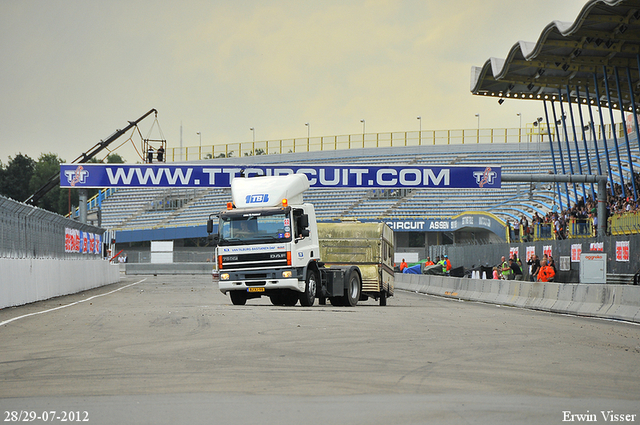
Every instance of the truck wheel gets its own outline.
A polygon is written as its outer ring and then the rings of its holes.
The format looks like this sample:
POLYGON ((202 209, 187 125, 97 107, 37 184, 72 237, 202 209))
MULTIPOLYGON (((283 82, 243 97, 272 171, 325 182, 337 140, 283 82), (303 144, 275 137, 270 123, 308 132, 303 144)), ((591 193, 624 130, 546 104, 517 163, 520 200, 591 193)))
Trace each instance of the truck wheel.
POLYGON ((306 282, 305 286, 305 290, 300 296, 300 301, 301 305, 306 307, 313 306, 316 297, 317 285, 317 281, 318 281, 316 272, 310 269, 307 272, 306 282))
POLYGON ((298 293, 291 290, 288 290, 282 294, 282 301, 284 306, 294 306, 297 304, 298 300, 298 293))
POLYGON ((245 305, 247 300, 246 294, 244 292, 240 291, 235 291, 235 290, 229 292, 230 297, 233 305, 245 305))
POLYGON ((379 306, 386 306, 387 304, 387 294, 384 290, 380 292, 379 306))
POLYGON ((344 306, 355 306, 360 298, 361 288, 360 275, 353 269, 350 274, 349 279, 346 290, 347 290, 346 294, 343 299, 344 299, 344 306))
POLYGON ((274 294, 269 296, 271 303, 275 306, 280 306, 284 305, 283 298, 281 294, 274 294))
POLYGON ((344 297, 330 297, 329 299, 332 306, 344 306, 344 297))

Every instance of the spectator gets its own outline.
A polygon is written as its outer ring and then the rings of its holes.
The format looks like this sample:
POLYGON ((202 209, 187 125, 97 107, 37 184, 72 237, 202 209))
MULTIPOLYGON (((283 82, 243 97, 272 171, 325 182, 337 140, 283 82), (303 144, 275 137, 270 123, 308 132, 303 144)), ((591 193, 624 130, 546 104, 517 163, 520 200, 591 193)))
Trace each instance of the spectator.
POLYGON ((522 279, 523 281, 523 274, 522 270, 515 257, 510 257, 509 263, 511 263, 509 265, 513 273, 513 279, 521 281, 522 279))
POLYGON ((405 268, 409 267, 408 266, 408 265, 403 257, 401 264, 400 265, 400 271, 403 272, 405 268))
POLYGON ((541 266, 538 275, 537 281, 542 282, 550 282, 554 280, 555 276, 555 272, 553 268, 548 265, 545 259, 544 258, 541 262, 541 266))
POLYGON ((445 254, 444 257, 444 271, 447 276, 450 274, 450 271, 452 267, 450 260, 448 259, 448 255, 445 254))
POLYGON ((162 145, 158 148, 157 153, 157 158, 158 162, 163 162, 164 156, 164 149, 162 145))
POLYGON ((442 273, 446 275, 446 255, 442 257, 441 257, 437 264, 441 266, 442 272, 442 273))
POLYGON ((499 267, 499 269, 502 275, 502 278, 506 280, 511 280, 514 278, 512 269, 510 268, 510 264, 506 260, 504 256, 502 256, 501 259, 501 264, 499 267))
POLYGON ((434 263, 428 255, 427 260, 425 263, 425 267, 434 265, 434 263))
POLYGON ((555 274, 557 271, 556 267, 555 262, 552 256, 549 256, 547 262, 548 266, 552 268, 555 274))
POLYGON ((530 281, 534 282, 537 280, 537 276, 540 269, 541 265, 540 261, 537 255, 533 254, 527 262, 527 263, 530 267, 530 273, 529 271, 530 277, 530 281))
POLYGON ((498 268, 499 267, 495 266, 493 268, 493 279, 497 279, 496 280, 500 279, 500 277, 498 272, 498 268))
POLYGON ((154 150, 150 145, 147 152, 147 161, 149 164, 153 162, 154 150))

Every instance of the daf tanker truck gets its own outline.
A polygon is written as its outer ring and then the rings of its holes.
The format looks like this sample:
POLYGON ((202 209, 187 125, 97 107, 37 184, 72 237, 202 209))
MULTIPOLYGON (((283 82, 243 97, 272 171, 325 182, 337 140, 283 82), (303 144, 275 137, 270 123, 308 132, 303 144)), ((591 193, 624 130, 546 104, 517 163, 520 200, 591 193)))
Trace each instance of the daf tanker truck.
MULTIPOLYGON (((218 232, 213 238, 215 242, 219 291, 230 296, 233 305, 243 305, 250 299, 268 296, 274 305, 294 306, 299 302, 303 306, 312 306, 317 298, 322 305, 328 298, 333 306, 355 306, 357 302, 372 297, 385 306, 387 298, 393 295, 393 232, 387 225, 382 223, 323 223, 320 239, 314 206, 303 202, 302 194, 310 187, 306 174, 291 174, 283 176, 235 177, 231 183, 232 202, 227 203, 227 209, 217 214, 218 232), (332 264, 321 261, 324 255, 332 264)), ((212 214, 207 223, 207 232, 214 233, 214 219, 212 214)))

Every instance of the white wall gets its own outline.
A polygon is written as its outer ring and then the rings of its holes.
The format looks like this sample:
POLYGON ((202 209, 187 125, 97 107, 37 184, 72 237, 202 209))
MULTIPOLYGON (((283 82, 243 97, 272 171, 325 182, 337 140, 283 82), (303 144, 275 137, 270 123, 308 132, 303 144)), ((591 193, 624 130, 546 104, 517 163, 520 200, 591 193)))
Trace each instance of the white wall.
POLYGON ((120 278, 119 266, 100 259, 91 260, 85 259, 72 260, 50 259, 20 259, 0 258, 0 308, 20 305, 64 295, 75 293, 105 285, 118 282, 120 278))

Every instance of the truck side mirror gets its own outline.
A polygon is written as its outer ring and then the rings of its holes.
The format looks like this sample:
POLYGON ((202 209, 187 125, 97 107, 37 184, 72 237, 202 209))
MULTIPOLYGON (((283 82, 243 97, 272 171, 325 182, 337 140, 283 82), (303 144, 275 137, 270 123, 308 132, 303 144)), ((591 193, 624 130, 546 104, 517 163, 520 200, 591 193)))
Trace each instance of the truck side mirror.
POLYGON ((301 228, 304 229, 308 228, 309 224, 309 219, 308 214, 304 214, 300 216, 300 218, 299 223, 301 228))
POLYGON ((213 232, 213 221, 212 219, 208 219, 207 224, 207 233, 210 234, 213 232))

